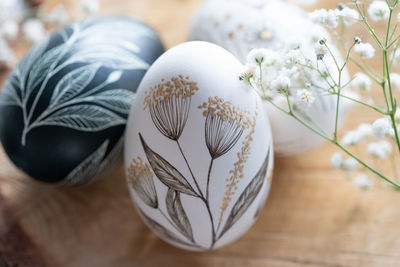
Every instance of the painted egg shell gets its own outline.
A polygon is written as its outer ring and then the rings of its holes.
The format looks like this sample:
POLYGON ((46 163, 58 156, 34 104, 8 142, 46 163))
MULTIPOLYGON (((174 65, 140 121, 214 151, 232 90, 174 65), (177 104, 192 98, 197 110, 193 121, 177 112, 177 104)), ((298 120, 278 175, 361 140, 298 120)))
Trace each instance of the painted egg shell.
MULTIPOLYGON (((200 40, 215 43, 225 48, 245 63, 247 54, 254 48, 280 49, 294 45, 300 45, 303 53, 309 58, 315 58, 315 42, 322 36, 326 37, 331 45, 329 34, 323 27, 313 24, 302 10, 293 4, 278 0, 251 0, 247 1, 233 0, 209 0, 202 5, 196 14, 192 23, 189 36, 189 40, 200 40)), ((323 144, 323 139, 307 129, 289 116, 283 114, 272 105, 266 104, 270 120, 274 142, 274 148, 277 155, 283 156, 301 153, 323 144)), ((315 102, 308 108, 307 112, 326 133, 333 133, 336 114, 336 96, 326 95, 318 96, 315 102)), ((334 62, 331 57, 325 57, 324 59, 329 71, 336 80, 338 76, 338 72, 334 62)), ((339 116, 341 121, 350 108, 350 101, 342 101, 342 108, 339 116)), ((342 74, 343 84, 350 79, 346 69, 342 74)), ((340 54, 334 45, 329 46, 335 55, 340 54)), ((324 80, 317 82, 321 86, 325 86, 324 80)))
POLYGON ((125 148, 125 163, 127 180, 131 195, 138 211, 145 222, 160 238, 178 247, 190 250, 207 250, 217 248, 229 243, 242 235, 253 223, 269 192, 273 161, 273 150, 269 122, 262 109, 261 99, 254 91, 239 81, 241 66, 240 62, 224 49, 213 44, 202 42, 188 42, 175 47, 163 54, 150 68, 141 83, 128 121, 125 148))
POLYGON ((122 157, 123 135, 131 104, 134 99, 136 89, 148 68, 163 51, 163 47, 156 33, 148 26, 139 21, 130 18, 113 16, 89 19, 64 28, 51 35, 48 39, 31 49, 12 72, 6 81, 0 96, 0 138, 6 152, 12 161, 21 169, 34 178, 46 182, 64 185, 73 185, 88 182, 102 173, 122 157))

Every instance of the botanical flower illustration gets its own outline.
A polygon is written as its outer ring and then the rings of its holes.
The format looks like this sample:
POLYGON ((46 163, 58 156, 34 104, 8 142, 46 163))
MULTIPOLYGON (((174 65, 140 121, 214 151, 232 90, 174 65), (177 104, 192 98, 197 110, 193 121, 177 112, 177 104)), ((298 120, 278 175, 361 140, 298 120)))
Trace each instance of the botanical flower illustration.
POLYGON ((222 222, 223 216, 231 201, 232 201, 232 197, 237 189, 238 189, 237 184, 239 183, 240 179, 244 178, 244 167, 250 154, 251 143, 253 140, 253 136, 255 129, 258 114, 257 107, 249 125, 250 131, 245 137, 244 141, 242 142, 242 146, 240 151, 237 155, 237 160, 234 164, 234 168, 228 172, 232 175, 226 180, 227 183, 226 188, 220 209, 221 209, 219 220, 219 224, 222 222))
MULTIPOLYGON (((173 242, 203 250, 212 249, 218 240, 241 218, 258 194, 265 179, 266 171, 269 165, 269 153, 267 154, 265 162, 254 178, 249 183, 232 209, 229 219, 219 233, 215 225, 212 209, 213 204, 209 198, 209 184, 211 177, 211 172, 214 160, 224 155, 236 145, 245 131, 250 132, 245 136, 241 150, 238 154, 239 160, 235 164, 235 169, 231 172, 234 177, 228 186, 232 192, 236 186, 239 178, 244 178, 244 166, 250 154, 250 145, 255 129, 258 106, 252 118, 249 112, 244 110, 230 102, 216 96, 208 98, 207 102, 198 106, 205 118, 204 124, 205 130, 205 142, 210 154, 211 159, 207 178, 206 191, 204 195, 204 189, 199 186, 198 179, 194 174, 182 147, 178 140, 182 133, 189 115, 190 99, 198 89, 197 84, 186 77, 181 75, 166 82, 162 79, 162 83, 151 88, 144 99, 144 110, 148 109, 156 128, 166 137, 176 142, 182 156, 191 175, 191 179, 187 179, 182 172, 175 167, 166 159, 152 148, 145 140, 141 133, 138 134, 142 147, 153 173, 163 185, 167 187, 167 192, 165 202, 167 214, 158 206, 157 208, 170 225, 184 237, 179 237, 149 217, 141 210, 142 215, 150 226, 156 230, 161 236, 173 242), (197 198, 203 203, 208 215, 211 226, 211 242, 209 246, 203 247, 198 244, 193 233, 192 225, 182 203, 181 195, 197 198)), ((224 211, 228 208, 229 203, 225 203, 224 211)))
POLYGON ((197 108, 204 109, 203 114, 206 118, 205 129, 206 144, 212 158, 215 159, 227 153, 236 143, 240 138, 244 130, 250 127, 251 122, 248 116, 249 112, 245 111, 228 101, 225 101, 217 96, 213 98, 209 97, 207 102, 205 102, 197 108))
POLYGON ((158 84, 150 89, 145 98, 144 103, 144 110, 148 109, 152 119, 156 127, 163 135, 172 140, 178 140, 184 129, 189 113, 191 98, 198 89, 197 83, 189 80, 191 79, 187 76, 180 75, 177 77, 173 77, 168 81, 162 80, 162 83, 158 84))
POLYGON ((153 208, 158 208, 158 202, 157 195, 153 179, 154 179, 154 176, 150 166, 147 162, 146 164, 141 157, 136 157, 128 168, 127 173, 127 178, 128 182, 134 189, 140 198, 148 205, 153 208))

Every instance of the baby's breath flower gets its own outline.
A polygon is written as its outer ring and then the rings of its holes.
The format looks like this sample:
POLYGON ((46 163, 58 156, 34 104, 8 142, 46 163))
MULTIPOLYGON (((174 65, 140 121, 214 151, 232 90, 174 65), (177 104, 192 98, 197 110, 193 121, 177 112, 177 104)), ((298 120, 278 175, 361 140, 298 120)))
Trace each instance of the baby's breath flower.
POLYGON ((256 65, 263 63, 265 59, 269 56, 270 51, 269 49, 259 48, 260 49, 255 49, 251 50, 247 57, 247 62, 254 64, 258 64, 256 65))
POLYGON ((325 21, 326 16, 327 18, 328 12, 326 9, 319 9, 310 13, 309 16, 312 21, 317 24, 324 25, 325 21))
POLYGON ((335 11, 333 10, 320 9, 314 11, 309 14, 310 18, 314 23, 318 24, 331 28, 336 28, 338 25, 338 17, 335 11))
POLYGON ((271 82, 271 89, 276 92, 281 93, 287 90, 290 85, 290 80, 288 77, 281 75, 279 75, 276 79, 271 82))
POLYGON ((391 83, 395 89, 400 90, 400 74, 398 73, 391 73, 390 76, 391 79, 391 83))
POLYGON ((385 159, 389 153, 390 154, 392 151, 392 146, 388 141, 384 140, 384 141, 370 143, 367 148, 367 153, 372 156, 381 159, 385 159))
POLYGON ((301 63, 302 59, 302 55, 300 51, 296 49, 291 49, 293 50, 289 50, 287 54, 285 56, 285 65, 287 68, 291 68, 295 65, 299 63, 301 63))
POLYGON ((344 159, 342 155, 338 152, 337 152, 333 154, 331 158, 331 165, 332 165, 334 169, 341 169, 341 167, 343 163, 344 159))
POLYGON ((326 15, 325 21, 325 25, 329 28, 336 28, 338 25, 338 18, 336 12, 333 10, 328 10, 327 17, 326 15))
POLYGON ((251 83, 250 79, 251 79, 255 76, 256 76, 257 71, 257 67, 253 64, 245 64, 243 68, 243 73, 240 77, 240 79, 244 81, 249 84, 251 83))
POLYGON ((361 188, 364 189, 368 189, 372 187, 373 185, 373 183, 371 179, 365 174, 360 174, 355 177, 354 176, 353 182, 356 186, 361 188))
POLYGON ((23 24, 22 29, 22 31, 25 39, 30 42, 35 43, 37 43, 44 39, 46 35, 45 29, 43 23, 38 19, 29 19, 23 24))
POLYGON ((360 139, 364 139, 373 135, 373 131, 372 126, 371 124, 363 123, 359 125, 356 130, 358 132, 360 139))
POLYGON ((352 131, 350 131, 345 134, 341 141, 342 144, 346 146, 350 146, 355 145, 360 141, 361 137, 361 136, 358 131, 354 130, 352 131))
POLYGON ((385 1, 381 1, 377 0, 379 1, 373 1, 370 5, 368 9, 368 13, 372 20, 376 21, 383 20, 387 19, 389 17, 389 13, 390 11, 388 5, 385 1))
POLYGON ((356 74, 352 82, 352 86, 356 89, 365 91, 369 91, 371 86, 371 79, 365 74, 360 72, 356 74))
POLYGON ((354 51, 358 54, 359 54, 361 58, 368 59, 374 57, 375 51, 374 47, 369 43, 359 43, 354 46, 354 51))
POLYGON ((318 60, 322 60, 324 56, 325 56, 328 51, 325 45, 319 43, 315 45, 314 49, 318 60))
POLYGON ((360 44, 361 42, 361 38, 357 36, 355 37, 354 38, 354 43, 356 44, 360 44))
POLYGON ((388 134, 390 129, 392 128, 390 120, 387 118, 379 118, 372 124, 372 128, 374 136, 377 138, 384 138, 386 134, 388 134))
POLYGON ((397 21, 400 22, 400 12, 397 17, 397 21))
POLYGON ((81 7, 84 12, 88 14, 92 14, 98 11, 99 7, 99 3, 98 0, 83 0, 81 3, 81 7))
POLYGON ((19 30, 19 26, 16 20, 7 20, 1 25, 0 32, 0 36, 6 40, 11 40, 16 38, 18 34, 19 30))
POLYGON ((343 161, 342 168, 347 171, 353 171, 357 169, 358 163, 354 158, 350 157, 351 158, 348 158, 343 161))
POLYGON ((310 90, 305 89, 301 89, 296 92, 297 99, 296 104, 297 104, 301 107, 307 107, 311 105, 315 100, 315 96, 314 95, 310 90))
POLYGON ((341 8, 343 9, 336 9, 336 13, 337 15, 343 22, 346 26, 350 26, 351 25, 359 19, 359 12, 354 9, 346 7, 341 8))

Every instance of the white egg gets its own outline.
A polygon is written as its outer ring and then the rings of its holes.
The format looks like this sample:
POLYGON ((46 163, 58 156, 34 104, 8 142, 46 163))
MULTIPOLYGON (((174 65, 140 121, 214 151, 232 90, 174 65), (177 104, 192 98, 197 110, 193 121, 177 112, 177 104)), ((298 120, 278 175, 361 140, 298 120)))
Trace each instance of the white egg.
POLYGON ((200 251, 218 248, 233 241, 242 235, 253 223, 269 192, 273 163, 273 147, 269 123, 262 106, 261 98, 250 88, 239 81, 242 64, 227 51, 213 44, 202 42, 188 42, 172 48, 160 57, 147 72, 139 87, 127 126, 125 150, 125 161, 127 181, 134 203, 144 222, 161 238, 169 243, 181 248, 200 251))
MULTIPOLYGON (((247 1, 233 0, 208 0, 198 10, 193 20, 190 30, 189 39, 207 41, 220 45, 235 55, 242 63, 246 63, 246 57, 253 48, 266 48, 276 50, 300 46, 303 54, 308 58, 315 58, 315 43, 322 37, 326 38, 333 53, 339 55, 338 49, 332 44, 329 34, 324 28, 311 22, 306 13, 294 5, 280 0, 251 0, 247 1)), ((266 109, 270 118, 275 150, 278 155, 283 156, 302 153, 323 144, 323 139, 306 128, 292 118, 282 113, 270 104, 266 104, 266 109)), ((314 103, 308 108, 307 113, 321 129, 329 135, 333 135, 336 115, 336 96, 328 95, 323 96, 319 93, 314 103)), ((326 56, 324 60, 330 73, 336 81, 339 73, 331 57, 326 56)), ((339 115, 340 123, 351 106, 348 101, 342 101, 339 115)), ((342 74, 343 85, 350 79, 346 68, 342 74)), ((327 86, 322 79, 318 77, 320 81, 315 82, 320 86, 327 86)))

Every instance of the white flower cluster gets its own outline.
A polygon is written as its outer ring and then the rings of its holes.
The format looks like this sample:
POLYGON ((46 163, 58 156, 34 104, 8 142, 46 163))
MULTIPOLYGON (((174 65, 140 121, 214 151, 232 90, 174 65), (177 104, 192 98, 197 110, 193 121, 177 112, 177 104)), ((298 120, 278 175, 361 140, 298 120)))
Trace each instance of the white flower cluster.
POLYGON ((329 28, 336 28, 339 24, 341 22, 348 26, 352 25, 355 22, 360 19, 359 12, 354 9, 340 5, 335 9, 320 9, 313 11, 310 15, 311 20, 315 23, 325 26, 329 28))
MULTIPOLYGON (((341 153, 336 152, 332 155, 331 160, 331 164, 335 170, 343 170, 350 173, 351 172, 357 172, 359 168, 360 165, 358 163, 354 158, 350 157, 346 159, 345 159, 341 153)), ((354 177, 353 180, 354 184, 359 187, 363 189, 368 189, 372 187, 373 183, 369 176, 363 173, 360 173, 354 177)))
POLYGON ((322 60, 327 51, 326 47, 318 42, 313 44, 312 39, 305 43, 286 44, 285 48, 278 50, 264 49, 255 49, 250 52, 247 58, 247 63, 244 68, 241 78, 252 85, 261 95, 270 99, 278 106, 286 110, 288 107, 288 99, 293 107, 300 111, 304 111, 314 103, 319 94, 324 91, 321 88, 326 85, 324 78, 315 70, 319 69, 323 74, 335 71, 331 63, 332 69, 327 69, 325 64, 318 64, 318 60, 322 60))

